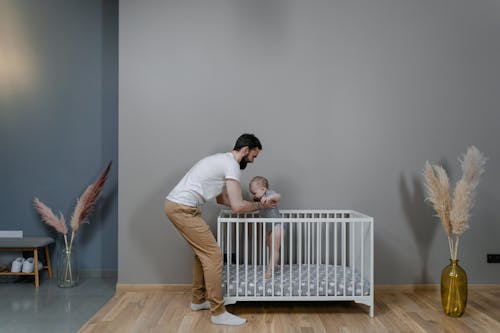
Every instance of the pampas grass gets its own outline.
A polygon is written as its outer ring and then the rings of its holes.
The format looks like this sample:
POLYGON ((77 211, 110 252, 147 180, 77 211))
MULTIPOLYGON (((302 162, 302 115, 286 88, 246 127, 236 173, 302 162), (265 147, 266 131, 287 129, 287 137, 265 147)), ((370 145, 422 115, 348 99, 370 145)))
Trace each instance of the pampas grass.
POLYGON ((67 229, 64 217, 62 215, 59 211, 60 216, 59 218, 55 215, 51 209, 44 204, 37 198, 35 197, 34 201, 34 205, 37 212, 41 215, 42 221, 49 225, 53 227, 59 232, 65 235, 67 234, 67 229))
POLYGON ((484 171, 484 167, 487 159, 484 156, 475 146, 470 146, 460 160, 462 171, 462 177, 457 183, 451 199, 449 180, 445 170, 440 166, 436 165, 432 165, 427 161, 425 164, 423 173, 426 192, 425 196, 425 200, 430 202, 437 213, 441 221, 448 238, 451 259, 456 260, 458 255, 458 248, 460 237, 469 227, 470 211, 473 206, 475 197, 476 189, 481 175, 484 171))
POLYGON ((65 247, 68 248, 68 244, 67 235, 68 232, 64 217, 60 211, 59 213, 60 217, 58 218, 52 211, 49 207, 42 203, 39 199, 35 197, 34 202, 34 206, 36 210, 40 215, 42 219, 42 221, 51 226, 55 228, 58 232, 63 234, 65 243, 65 247))
POLYGON ((445 170, 440 166, 433 166, 427 161, 424 168, 424 173, 426 181, 426 185, 427 195, 425 200, 430 201, 436 211, 438 216, 441 220, 444 229, 447 235, 449 236, 451 232, 450 209, 451 205, 451 200, 449 188, 449 180, 445 170))
POLYGON ((35 197, 34 202, 34 206, 36 210, 40 215, 43 222, 55 228, 58 232, 62 233, 64 237, 66 254, 68 258, 65 275, 65 280, 68 273, 69 273, 71 282, 73 280, 69 257, 70 257, 73 246, 76 233, 81 224, 85 223, 92 212, 96 202, 102 190, 110 169, 112 162, 109 163, 105 170, 97 180, 93 184, 89 185, 77 201, 70 223, 72 230, 71 236, 69 244, 67 234, 68 232, 64 217, 61 212, 59 219, 52 211, 52 210, 35 197))
POLYGON ((69 248, 71 249, 76 232, 79 228, 82 223, 86 222, 88 217, 93 210, 94 206, 107 178, 111 165, 111 161, 102 174, 93 184, 89 185, 81 196, 78 200, 73 214, 71 220, 72 234, 69 248))

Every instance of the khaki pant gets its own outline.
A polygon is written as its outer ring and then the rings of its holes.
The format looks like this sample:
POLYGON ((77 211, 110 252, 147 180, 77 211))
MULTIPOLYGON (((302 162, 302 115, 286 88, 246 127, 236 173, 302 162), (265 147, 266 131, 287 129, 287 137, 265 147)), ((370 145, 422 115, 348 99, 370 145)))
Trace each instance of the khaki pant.
POLYGON ((182 235, 192 248, 194 252, 193 276, 192 285, 192 303, 199 304, 208 299, 210 303, 212 315, 219 315, 225 311, 224 302, 222 295, 222 253, 209 227, 203 219, 199 208, 182 205, 166 200, 164 207, 165 213, 181 235, 182 235))

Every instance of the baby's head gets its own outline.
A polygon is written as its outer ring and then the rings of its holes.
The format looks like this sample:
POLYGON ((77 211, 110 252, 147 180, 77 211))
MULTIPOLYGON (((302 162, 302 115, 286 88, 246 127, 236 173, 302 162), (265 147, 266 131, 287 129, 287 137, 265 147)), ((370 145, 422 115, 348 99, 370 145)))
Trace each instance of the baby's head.
POLYGON ((250 181, 249 186, 249 191, 252 195, 254 201, 260 201, 261 199, 264 195, 268 188, 268 180, 264 177, 260 176, 256 176, 250 181))

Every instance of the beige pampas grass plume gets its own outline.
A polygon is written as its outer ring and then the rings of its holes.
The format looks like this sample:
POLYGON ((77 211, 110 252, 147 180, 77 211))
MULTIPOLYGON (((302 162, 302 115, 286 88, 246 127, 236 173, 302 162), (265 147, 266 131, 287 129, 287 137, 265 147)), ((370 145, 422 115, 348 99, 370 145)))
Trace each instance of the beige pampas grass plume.
POLYGON ((471 191, 467 183, 462 179, 457 182, 454 193, 452 207, 453 207, 450 214, 452 229, 453 234, 458 235, 462 235, 465 231, 469 229, 469 223, 468 223, 470 216, 469 212, 472 205, 471 191))
POLYGON ((484 167, 486 163, 487 159, 475 146, 468 147, 468 149, 462 160, 460 160, 461 168, 462 166, 463 175, 462 179, 466 182, 471 190, 474 191, 477 186, 479 182, 480 177, 484 172, 484 167))
POLYGON ((451 206, 451 201, 449 185, 449 179, 444 169, 440 166, 432 166, 427 160, 424 169, 424 174, 426 193, 425 200, 430 202, 437 213, 441 221, 444 230, 449 237, 451 233, 450 210, 451 206))
POLYGON ((453 234, 458 235, 462 235, 469 227, 470 211, 474 204, 475 196, 475 191, 479 182, 480 177, 484 171, 484 167, 487 159, 484 156, 474 145, 468 148, 466 153, 460 161, 463 173, 455 188, 450 216, 453 234))
POLYGON ((426 192, 425 200, 431 202, 442 222, 444 230, 447 234, 451 258, 456 260, 458 256, 458 249, 460 237, 465 231, 469 229, 470 211, 473 206, 475 197, 475 191, 487 160, 484 156, 475 146, 470 146, 460 160, 462 171, 462 177, 457 183, 451 200, 449 180, 445 171, 441 166, 432 165, 427 161, 424 168, 424 176, 426 192))

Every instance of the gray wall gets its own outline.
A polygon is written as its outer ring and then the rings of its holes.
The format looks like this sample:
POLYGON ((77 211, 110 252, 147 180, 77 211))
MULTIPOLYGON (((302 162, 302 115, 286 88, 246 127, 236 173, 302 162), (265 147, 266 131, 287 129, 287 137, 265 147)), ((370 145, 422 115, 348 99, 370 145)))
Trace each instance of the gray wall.
POLYGON ((77 199, 88 185, 96 179, 110 160, 115 162, 109 178, 89 225, 84 225, 78 230, 77 239, 81 270, 117 271, 117 194, 118 86, 118 1, 93 1, 62 0, 36 1, 2 0, 0 4, 0 175, 0 202, 1 208, 0 229, 23 230, 25 236, 57 236, 53 229, 41 223, 32 206, 32 200, 36 195, 56 212, 60 210, 69 221, 77 199))
MULTIPOLYGON (((254 165, 248 167, 242 180, 244 188, 252 176, 261 174, 269 177, 274 188, 283 194, 282 209, 355 209, 375 217, 376 284, 436 283, 449 257, 445 235, 431 208, 424 203, 421 171, 426 160, 445 165, 454 184, 461 174, 457 158, 473 143, 489 157, 487 171, 481 181, 476 205, 472 212, 471 228, 460 242, 459 257, 472 283, 500 283, 500 265, 486 265, 486 251, 500 248, 500 223, 496 208, 500 201, 498 190, 500 162, 498 125, 500 121, 500 2, 491 0, 463 1, 338 0, 334 1, 135 1, 120 1, 120 19, 119 220, 119 283, 189 283, 191 278, 192 253, 162 213, 164 197, 194 162, 207 155, 230 150, 237 136, 243 132, 253 132, 262 140, 264 149, 254 165)), ((214 231, 218 207, 213 202, 202 210, 214 231)))

